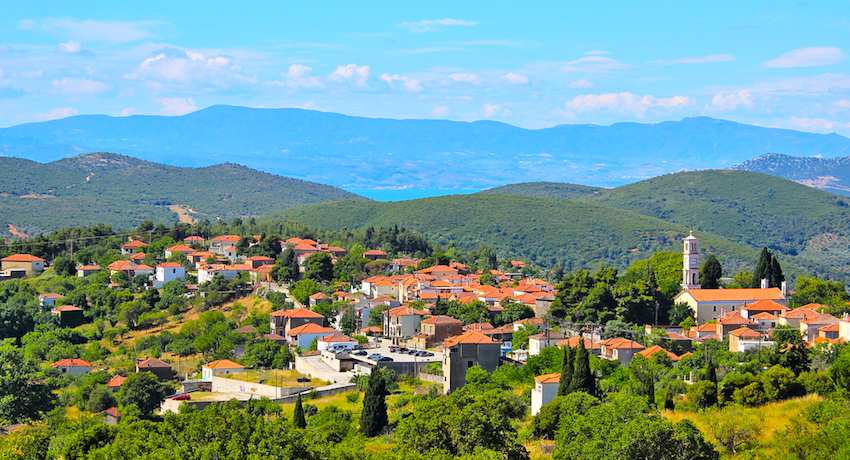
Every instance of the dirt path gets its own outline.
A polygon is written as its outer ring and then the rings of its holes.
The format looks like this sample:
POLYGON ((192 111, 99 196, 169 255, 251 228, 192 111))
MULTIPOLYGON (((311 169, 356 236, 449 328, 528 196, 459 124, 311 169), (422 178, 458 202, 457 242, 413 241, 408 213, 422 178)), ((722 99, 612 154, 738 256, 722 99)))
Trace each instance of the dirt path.
POLYGON ((200 220, 190 215, 197 212, 192 210, 189 206, 177 205, 169 205, 168 209, 177 214, 180 222, 183 223, 194 224, 200 220))
POLYGON ((29 235, 17 229, 14 225, 10 224, 8 224, 8 229, 11 234, 17 237, 26 239, 31 237, 31 235, 29 235))

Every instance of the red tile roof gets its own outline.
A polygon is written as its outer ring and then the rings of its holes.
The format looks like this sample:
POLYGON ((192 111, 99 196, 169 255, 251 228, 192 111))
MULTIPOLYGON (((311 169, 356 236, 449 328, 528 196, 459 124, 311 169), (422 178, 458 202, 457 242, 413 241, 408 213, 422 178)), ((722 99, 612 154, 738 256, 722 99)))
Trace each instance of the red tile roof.
POLYGON ((548 383, 559 383, 560 379, 561 373, 553 373, 549 374, 546 374, 538 376, 534 378, 535 382, 543 384, 548 383))
POLYGON ((191 253, 196 251, 192 248, 186 245, 176 245, 166 249, 167 252, 186 252, 191 253))
POLYGON ((221 236, 213 237, 211 241, 216 242, 231 242, 235 243, 239 241, 240 237, 236 235, 223 235, 221 236))
POLYGON ((579 344, 579 340, 583 340, 586 349, 589 350, 595 349, 599 349, 602 347, 599 343, 586 338, 576 337, 572 337, 570 338, 559 342, 555 345, 562 346, 569 346, 572 348, 576 348, 579 344))
POLYGON ((123 384, 126 379, 126 377, 116 374, 110 381, 106 383, 107 388, 108 387, 119 387, 123 384))
POLYGON ((747 288, 749 289, 693 289, 681 292, 678 296, 688 292, 693 298, 699 302, 734 302, 753 301, 766 299, 773 300, 784 300, 781 290, 777 288, 759 289, 747 288))
POLYGON ((54 363, 49 366, 55 368, 62 367, 91 367, 91 363, 88 362, 81 359, 71 358, 69 359, 63 359, 54 363))
POLYGON ((83 309, 72 305, 61 305, 63 306, 58 306, 52 309, 53 312, 62 312, 79 311, 83 311, 83 309))
POLYGON ((220 359, 222 360, 217 360, 203 365, 203 367, 214 369, 226 369, 245 368, 242 365, 227 359, 220 359))
POLYGON ((762 336, 757 332, 745 327, 743 327, 730 332, 729 331, 729 335, 733 335, 742 339, 758 339, 762 336))
POLYGON ((618 349, 644 349, 644 346, 634 341, 628 339, 622 338, 613 338, 604 340, 599 344, 607 348, 618 349))
POLYGON ((463 322, 450 316, 440 315, 429 317, 421 321, 421 324, 435 324, 458 325, 462 325, 463 322))
POLYGON ((500 344, 501 342, 493 339, 477 331, 468 331, 463 334, 449 338, 444 342, 444 346, 451 347, 460 344, 500 344))
POLYGON ((143 247, 148 246, 148 244, 138 240, 137 240, 122 244, 121 248, 128 249, 135 249, 143 247))
POLYGON ((324 318, 324 316, 305 308, 296 308, 294 309, 279 310, 272 313, 271 312, 271 316, 282 316, 292 318, 324 318))
POLYGON ((765 300, 760 300, 750 304, 742 306, 741 309, 750 312, 780 311, 787 310, 787 307, 772 300, 764 299, 765 300))
POLYGON ((339 333, 334 334, 330 335, 318 339, 318 341, 323 342, 329 343, 348 342, 357 342, 346 335, 339 333))
POLYGON ((15 254, 10 256, 0 259, 0 261, 9 262, 43 262, 44 259, 28 254, 15 254))
POLYGON ((162 368, 171 368, 171 365, 161 360, 154 358, 149 358, 137 364, 137 367, 141 369, 162 368))
POLYGON ((336 330, 332 328, 326 327, 313 323, 308 323, 292 329, 288 332, 288 335, 294 337, 300 334, 317 334, 321 333, 326 334, 331 334, 336 332, 336 330))
POLYGON ((659 352, 667 354, 673 362, 677 361, 681 358, 673 353, 664 349, 657 345, 654 345, 637 353, 647 358, 651 358, 651 356, 659 352))
POLYGON ((179 263, 175 262, 167 262, 157 265, 157 267, 170 268, 180 268, 184 266, 179 263))

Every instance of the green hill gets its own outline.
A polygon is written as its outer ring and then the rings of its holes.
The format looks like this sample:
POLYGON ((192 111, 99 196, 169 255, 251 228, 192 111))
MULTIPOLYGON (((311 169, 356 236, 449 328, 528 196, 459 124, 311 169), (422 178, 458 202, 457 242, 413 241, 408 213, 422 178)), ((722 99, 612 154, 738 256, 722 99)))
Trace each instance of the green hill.
MULTIPOLYGON (((805 186, 782 178, 748 171, 711 170, 671 174, 612 189, 599 189, 576 199, 642 214, 708 232, 748 246, 760 248, 766 246, 782 254, 793 256, 796 264, 818 273, 830 267, 846 273, 850 260, 850 199, 805 186)), ((539 182, 492 189, 487 192, 531 195, 538 193, 541 188, 539 182)), ((561 189, 566 197, 573 193, 575 185, 548 183, 546 188, 553 197, 561 189)))
POLYGON ((606 189, 595 187, 565 183, 543 182, 530 182, 526 183, 512 184, 486 190, 479 192, 482 194, 503 194, 570 200, 575 200, 595 193, 606 189))
POLYGON ((330 186, 283 177, 228 163, 201 168, 188 168, 168 166, 109 153, 92 153, 44 164, 16 158, 0 158, 0 224, 4 233, 9 234, 10 225, 18 232, 30 234, 78 225, 110 224, 118 228, 136 227, 144 218, 159 222, 175 222, 180 211, 185 221, 193 219, 231 219, 236 216, 259 216, 301 205, 339 199, 359 199, 358 195, 330 186))
MULTIPOLYGON (((630 212, 589 203, 542 198, 489 194, 450 196, 386 203, 345 200, 305 206, 277 213, 261 220, 290 220, 331 230, 350 229, 372 226, 391 226, 395 224, 416 230, 444 245, 453 243, 463 249, 486 245, 494 247, 501 256, 527 257, 542 266, 551 266, 558 262, 564 263, 567 269, 596 268, 600 262, 625 267, 633 261, 649 257, 656 250, 680 250, 681 240, 687 233, 686 227, 630 212)), ((705 249, 716 254, 733 265, 754 264, 758 257, 758 250, 703 232, 697 232, 705 249)))

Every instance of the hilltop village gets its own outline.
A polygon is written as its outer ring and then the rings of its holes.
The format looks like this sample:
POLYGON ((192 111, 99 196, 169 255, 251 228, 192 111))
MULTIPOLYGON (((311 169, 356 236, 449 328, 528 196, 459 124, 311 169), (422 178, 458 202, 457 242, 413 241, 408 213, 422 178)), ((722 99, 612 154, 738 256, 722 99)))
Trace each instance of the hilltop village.
POLYGON ((803 278, 796 292, 790 291, 778 261, 765 249, 754 271, 724 278, 718 261, 703 250, 693 231, 682 239, 682 253, 660 253, 625 270, 602 266, 595 272, 545 270, 526 261, 499 258, 490 248, 465 254, 454 249, 438 253, 405 229, 372 229, 360 244, 326 243, 320 238, 252 234, 188 235, 188 226, 116 236, 104 234, 73 254, 73 237, 63 241, 59 255, 35 244, 2 258, 3 354, 6 363, 0 383, 22 382, 28 393, 14 396, 26 404, 0 403, 3 441, 15 445, 55 433, 58 417, 72 409, 87 416, 75 429, 81 434, 46 447, 69 458, 108 458, 120 448, 123 429, 143 419, 176 424, 176 416, 211 417, 219 411, 245 407, 264 415, 290 410, 296 429, 327 429, 327 422, 346 425, 334 445, 359 433, 368 439, 379 433, 397 433, 388 442, 408 450, 438 449, 450 456, 492 451, 507 458, 528 458, 531 446, 557 458, 596 458, 574 433, 583 428, 562 421, 570 417, 598 418, 593 411, 632 407, 628 420, 607 436, 624 436, 629 425, 654 420, 671 433, 688 437, 669 447, 694 451, 692 458, 711 458, 758 446, 758 426, 730 441, 716 430, 702 434, 690 420, 653 419, 657 410, 695 414, 723 408, 753 408, 794 398, 845 391, 850 359, 843 350, 850 333, 846 291, 842 284, 803 278), (499 439, 454 438, 436 444, 419 434, 429 409, 457 415, 457 424, 476 423, 460 416, 466 406, 504 400, 499 439))

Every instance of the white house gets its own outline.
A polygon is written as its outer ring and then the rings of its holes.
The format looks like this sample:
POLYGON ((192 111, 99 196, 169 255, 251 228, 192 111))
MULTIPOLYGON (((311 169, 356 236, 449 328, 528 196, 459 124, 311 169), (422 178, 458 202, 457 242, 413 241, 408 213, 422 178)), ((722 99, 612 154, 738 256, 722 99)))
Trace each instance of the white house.
POLYGON ((163 284, 172 281, 185 280, 185 267, 179 263, 173 262, 167 262, 162 264, 157 265, 155 275, 155 286, 157 289, 161 288, 163 284))
POLYGON ((92 370, 92 364, 86 361, 79 359, 72 358, 70 359, 63 359, 52 364, 49 366, 58 369, 64 374, 65 373, 75 376, 86 374, 90 374, 92 370))
POLYGON ((65 298, 61 295, 56 293, 47 293, 38 296, 40 306, 45 310, 49 310, 55 307, 58 299, 65 298))
POLYGON ((529 337, 529 346, 528 344, 529 355, 539 355, 544 348, 556 346, 557 343, 565 339, 565 336, 561 333, 549 331, 533 335, 529 337))
POLYGON ((287 334, 288 341, 291 345, 299 347, 305 350, 309 348, 312 341, 334 334, 339 332, 332 328, 324 327, 315 323, 307 323, 290 330, 287 334))
POLYGON ((326 350, 332 348, 349 350, 350 352, 359 342, 343 334, 336 333, 317 339, 317 350, 326 350))
POLYGON ((227 359, 221 359, 223 360, 218 360, 202 365, 202 380, 212 380, 212 377, 216 376, 242 372, 244 371, 244 366, 227 359))
POLYGON ((534 416, 539 413, 542 406, 551 402, 557 395, 561 373, 552 373, 535 377, 535 385, 531 392, 531 415, 534 416))

